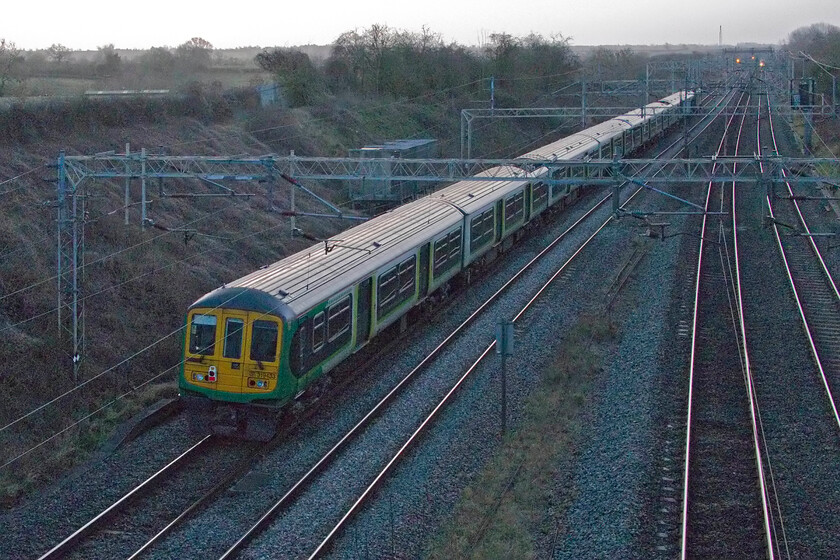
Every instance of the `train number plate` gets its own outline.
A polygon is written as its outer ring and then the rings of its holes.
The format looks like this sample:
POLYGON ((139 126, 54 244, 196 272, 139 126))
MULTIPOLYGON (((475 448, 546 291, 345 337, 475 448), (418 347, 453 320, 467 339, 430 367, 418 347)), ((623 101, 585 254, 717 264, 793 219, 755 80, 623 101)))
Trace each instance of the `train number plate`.
POLYGON ((266 371, 257 370, 249 372, 249 376, 258 379, 277 379, 277 371, 266 371))

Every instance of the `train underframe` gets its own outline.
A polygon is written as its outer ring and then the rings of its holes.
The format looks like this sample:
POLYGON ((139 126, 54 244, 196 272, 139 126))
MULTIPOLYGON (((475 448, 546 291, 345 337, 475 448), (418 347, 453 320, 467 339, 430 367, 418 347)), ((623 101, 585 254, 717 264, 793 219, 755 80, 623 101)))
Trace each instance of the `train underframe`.
POLYGON ((231 438, 265 442, 269 441, 276 435, 278 426, 284 411, 284 407, 251 403, 233 403, 217 401, 198 396, 182 395, 181 400, 188 415, 190 432, 198 436, 210 434, 231 438))

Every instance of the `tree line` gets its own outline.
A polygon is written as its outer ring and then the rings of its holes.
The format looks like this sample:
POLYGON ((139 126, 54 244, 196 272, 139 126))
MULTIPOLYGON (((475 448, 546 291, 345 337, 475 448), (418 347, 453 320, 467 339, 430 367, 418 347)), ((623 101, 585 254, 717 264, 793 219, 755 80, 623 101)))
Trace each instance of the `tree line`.
POLYGON ((46 49, 26 52, 18 49, 14 42, 0 38, 0 96, 6 95, 10 85, 28 78, 42 76, 68 78, 97 79, 114 78, 130 75, 166 79, 180 73, 194 73, 211 67, 214 48, 211 43, 200 37, 195 37, 175 47, 154 47, 129 60, 125 60, 113 44, 100 46, 92 57, 76 57, 72 49, 60 44, 54 44, 46 49))
MULTIPOLYGON (((801 57, 805 74, 816 78, 818 91, 831 91, 832 85, 832 76, 840 76, 840 27, 824 23, 819 23, 814 25, 798 28, 790 34, 787 44, 788 49, 794 57, 801 57)), ((797 63, 797 76, 801 75, 799 71, 799 63, 797 63)))
POLYGON ((470 47, 444 41, 440 35, 423 26, 420 32, 397 30, 384 25, 375 24, 363 30, 355 30, 342 33, 333 44, 329 57, 320 64, 314 63, 307 54, 293 48, 267 49, 257 55, 255 60, 260 67, 273 74, 284 88, 287 100, 292 105, 309 105, 329 94, 355 93, 365 95, 411 98, 442 92, 458 95, 465 89, 489 97, 488 79, 492 76, 498 89, 500 106, 508 100, 516 99, 517 104, 535 100, 543 93, 573 80, 572 74, 581 64, 562 35, 546 38, 538 34, 516 37, 506 33, 491 34, 482 46, 470 47))

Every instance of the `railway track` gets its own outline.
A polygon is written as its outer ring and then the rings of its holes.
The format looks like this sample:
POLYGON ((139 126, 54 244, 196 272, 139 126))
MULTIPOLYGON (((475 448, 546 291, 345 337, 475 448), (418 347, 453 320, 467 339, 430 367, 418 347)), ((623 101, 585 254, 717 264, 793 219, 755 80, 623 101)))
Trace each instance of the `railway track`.
MULTIPOLYGON (((772 538, 759 440, 756 406, 753 397, 753 381, 746 345, 739 271, 734 185, 709 183, 699 245, 691 349, 685 457, 681 558, 773 558, 772 538), (715 211, 721 213, 717 219, 709 214, 715 211)), ((747 96, 742 116, 737 126, 734 151, 736 155, 744 131, 750 100, 747 96)), ((718 150, 720 156, 733 128, 734 113, 728 123, 718 150)))
MULTIPOLYGON (((39 560, 72 556, 101 556, 104 548, 109 556, 137 558, 220 494, 237 483, 259 459, 272 451, 284 437, 301 427, 316 410, 311 407, 294 416, 271 443, 255 444, 207 435, 194 444, 39 557, 39 560), (180 497, 174 503, 162 508, 163 500, 157 500, 163 491, 180 497), (150 523, 138 524, 137 518, 154 520, 150 523), (185 482, 184 478, 206 482, 197 485, 192 482, 185 482), (207 476, 208 463, 217 465, 207 476), (151 540, 141 536, 152 534, 151 540)), ((362 357, 360 368, 365 369, 374 359, 362 357)), ((338 389, 347 384, 348 380, 333 389, 338 389)))
MULTIPOLYGON (((840 293, 815 240, 790 183, 784 182, 786 199, 768 199, 768 212, 773 224, 774 233, 801 319, 804 331, 808 339, 814 361, 825 391, 825 397, 834 417, 835 424, 840 428, 840 417, 835 394, 840 383, 840 293)), ((778 147, 771 119, 769 130, 774 151, 778 154, 778 147)), ((781 174, 786 179, 786 171, 782 169, 781 174)))
MULTIPOLYGON (((92 520, 47 553, 42 557, 49 558, 67 554, 72 551, 78 551, 83 557, 93 542, 100 538, 108 539, 114 537, 123 542, 121 546, 125 544, 125 532, 122 528, 108 529, 104 527, 118 527, 130 524, 122 520, 132 517, 132 504, 136 504, 140 501, 149 502, 144 496, 154 496, 155 489, 163 488, 165 484, 177 487, 176 478, 172 478, 169 483, 163 483, 174 473, 185 470, 182 466, 188 464, 200 455, 199 451, 211 446, 209 439, 204 439, 142 485, 128 493, 125 497, 92 520)), ((221 491, 231 486, 247 469, 254 461, 258 452, 252 452, 229 468, 225 476, 214 478, 219 482, 207 489, 176 516, 169 512, 156 514, 157 522, 154 530, 155 536, 137 549, 130 557, 134 558, 143 555, 170 533, 183 521, 187 520, 221 491), (172 519, 166 524, 161 523, 160 519, 172 519)), ((539 256, 532 261, 536 261, 583 221, 582 219, 561 236, 539 256)), ((610 196, 606 196, 586 215, 588 216, 610 200, 610 196)), ((288 500, 298 492, 298 485, 293 485, 286 494, 288 500)), ((338 452, 345 440, 341 439, 333 450, 338 452)), ((121 547, 116 555, 128 556, 121 547)), ((472 321, 474 317, 482 311, 483 307, 472 316, 465 323, 472 321)), ((321 463, 316 463, 311 472, 317 472, 321 463)), ((402 386, 402 381, 393 391, 399 392, 402 386)), ((367 420, 363 420, 356 428, 361 428, 367 420)), ((375 409, 368 415, 373 416, 377 414, 375 409)), ((147 535, 150 527, 144 527, 147 535)), ((508 284, 496 295, 504 291, 508 284)), ((100 545, 108 549, 109 545, 100 545)), ((510 281, 515 281, 519 274, 510 281)))
MULTIPOLYGON (((178 492, 192 497, 191 501, 182 501, 181 512, 158 512, 158 523, 153 530, 148 526, 141 528, 146 534, 154 534, 152 538, 142 543, 134 543, 135 548, 127 551, 122 548, 117 553, 101 540, 114 539, 125 541, 125 519, 137 515, 138 502, 149 502, 147 498, 164 488, 179 488, 178 473, 183 473, 188 465, 199 463, 201 458, 219 439, 207 436, 158 471, 40 557, 44 559, 75 555, 83 557, 93 548, 98 546, 110 550, 109 555, 136 558, 141 557, 172 532, 183 522, 187 521, 222 491, 230 489, 254 463, 258 455, 264 455, 270 451, 271 444, 258 447, 239 460, 230 462, 225 475, 213 478, 218 483, 208 485, 200 492, 186 493, 182 484, 178 492), (170 519, 169 523, 161 524, 159 519, 170 519)), ((411 379, 413 375, 424 367, 425 360, 407 376, 344 437, 332 449, 323 460, 329 459, 356 433, 374 418, 380 407, 385 406, 411 379)), ((598 209, 606 205, 611 197, 607 196, 601 200, 539 255, 530 262, 529 266, 538 260, 559 242, 571 233, 598 209)), ((487 305, 499 296, 527 270, 527 265, 488 301, 471 315, 458 329, 464 328, 483 312, 487 305)), ((303 483, 299 482, 290 489, 283 502, 291 498, 303 483)), ((302 423, 298 421, 293 428, 284 432, 283 436, 289 436, 302 423)), ((319 461, 307 474, 313 474, 322 466, 319 461)), ((449 336, 457 336, 458 331, 449 336)))
POLYGON ((237 462, 239 456, 252 457, 254 452, 254 444, 220 442, 218 438, 209 435, 204 437, 97 515, 41 556, 39 560, 76 556, 81 558, 106 555, 114 557, 124 557, 131 552, 133 543, 171 514, 172 503, 161 499, 161 494, 176 489, 180 499, 175 507, 183 507, 183 501, 191 496, 205 494, 224 476, 225 467, 237 462), (197 476, 199 472, 204 476, 197 476))
MULTIPOLYGON (((435 419, 453 400, 459 389, 478 369, 480 365, 492 352, 496 342, 491 342, 483 350, 476 359, 464 366, 463 374, 456 377, 439 401, 430 406, 430 412, 416 420, 411 430, 407 431, 401 445, 390 455, 381 459, 382 469, 370 475, 369 480, 354 499, 343 498, 348 506, 344 513, 335 515, 338 521, 313 551, 305 553, 313 558, 319 556, 328 549, 350 520, 374 494, 377 487, 384 481, 410 450, 413 445, 433 423, 435 419)), ((221 558, 232 558, 241 552, 263 531, 271 525, 272 531, 287 535, 291 533, 291 528, 283 525, 283 518, 304 486, 312 484, 312 488, 306 489, 307 493, 323 493, 326 489, 315 490, 317 482, 308 480, 316 477, 319 468, 327 468, 323 463, 334 460, 339 462, 340 458, 332 459, 332 450, 285 495, 270 508, 221 558)), ((513 320, 514 324, 527 313, 540 297, 568 268, 606 226, 612 222, 612 218, 608 218, 587 239, 553 274, 516 314, 513 320)), ((639 193, 641 189, 634 192, 625 202, 623 206, 639 193)), ((599 204, 605 204, 611 197, 606 197, 599 204)), ((369 430, 370 426, 364 425, 365 430, 369 430)), ((348 469, 346 465, 338 470, 348 469)), ((299 550, 293 554, 300 554, 299 550)))
MULTIPOLYGON (((755 367, 755 396, 760 405, 764 464, 768 465, 775 555, 780 558, 833 558, 840 547, 840 487, 836 474, 840 458, 840 433, 832 381, 837 379, 835 356, 837 343, 832 334, 837 327, 837 297, 832 279, 812 235, 812 229, 794 194, 793 185, 776 186, 781 195, 771 196, 763 193, 752 202, 742 201, 742 213, 752 213, 751 224, 746 221, 742 229, 753 240, 746 258, 747 267, 745 294, 747 324, 755 367)), ((757 132, 757 145, 780 152, 768 103, 767 118, 757 132)))

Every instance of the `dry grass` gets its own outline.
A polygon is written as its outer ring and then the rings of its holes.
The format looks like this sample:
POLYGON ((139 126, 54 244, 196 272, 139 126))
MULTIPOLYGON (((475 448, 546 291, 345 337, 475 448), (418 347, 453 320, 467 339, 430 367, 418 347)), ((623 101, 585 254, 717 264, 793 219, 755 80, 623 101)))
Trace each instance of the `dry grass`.
MULTIPOLYGON (((214 155, 285 153, 294 148, 301 155, 346 155, 347 149, 396 135, 411 137, 450 131, 451 145, 457 144, 457 120, 447 106, 433 108, 390 104, 381 100, 344 100, 309 110, 255 109, 200 90, 193 98, 201 107, 167 107, 135 102, 62 104, 26 109, 24 117, 0 111, 0 182, 32 169, 37 171, 0 187, 0 338, 0 427, 72 388, 70 347, 57 330, 55 269, 56 234, 54 168, 45 167, 64 149, 69 154, 90 154, 112 150, 122 152, 127 141, 133 149, 167 147, 171 154, 214 155), (276 127, 257 135, 248 131, 276 127)), ((0 433, 0 466, 72 424, 80 423, 0 471, 0 501, 9 505, 26 492, 52 480, 90 455, 119 423, 144 405, 150 395, 174 393, 175 370, 169 370, 180 358, 181 335, 172 336, 118 368, 113 366, 181 326, 186 307, 209 290, 312 243, 290 235, 288 220, 268 211, 262 185, 236 185, 243 192, 257 193, 254 198, 159 199, 156 184, 151 186, 150 219, 171 230, 187 225, 198 234, 186 245, 182 234, 139 228, 139 206, 131 206, 131 226, 122 225, 123 184, 87 181, 86 263, 105 259, 87 266, 84 282, 87 352, 82 379, 110 370, 93 384, 0 433), (80 422, 84 418, 124 392, 169 369, 160 381, 80 422)), ((343 221, 300 218, 297 224, 315 237, 328 238, 351 224, 343 221)), ((346 186, 307 184, 322 196, 339 201, 345 196, 346 186)), ((171 181, 164 185, 167 192, 202 191, 208 186, 171 181)), ((298 196, 298 209, 316 211, 324 209, 298 196)), ((282 206, 288 199, 287 187, 279 189, 275 202, 282 206)), ((132 200, 139 200, 139 184, 132 185, 132 200)))
POLYGON ((584 405, 590 397, 592 382, 600 367, 599 352, 615 334, 605 319, 598 317, 583 317, 558 350, 557 359, 543 372, 544 384, 528 399, 522 425, 506 437, 503 446, 472 485, 465 489, 452 517, 433 544, 429 557, 438 559, 461 558, 534 558, 537 533, 543 529, 548 512, 554 510, 551 523, 557 523, 556 483, 560 477, 559 464, 572 453, 576 436, 580 428, 584 405))

